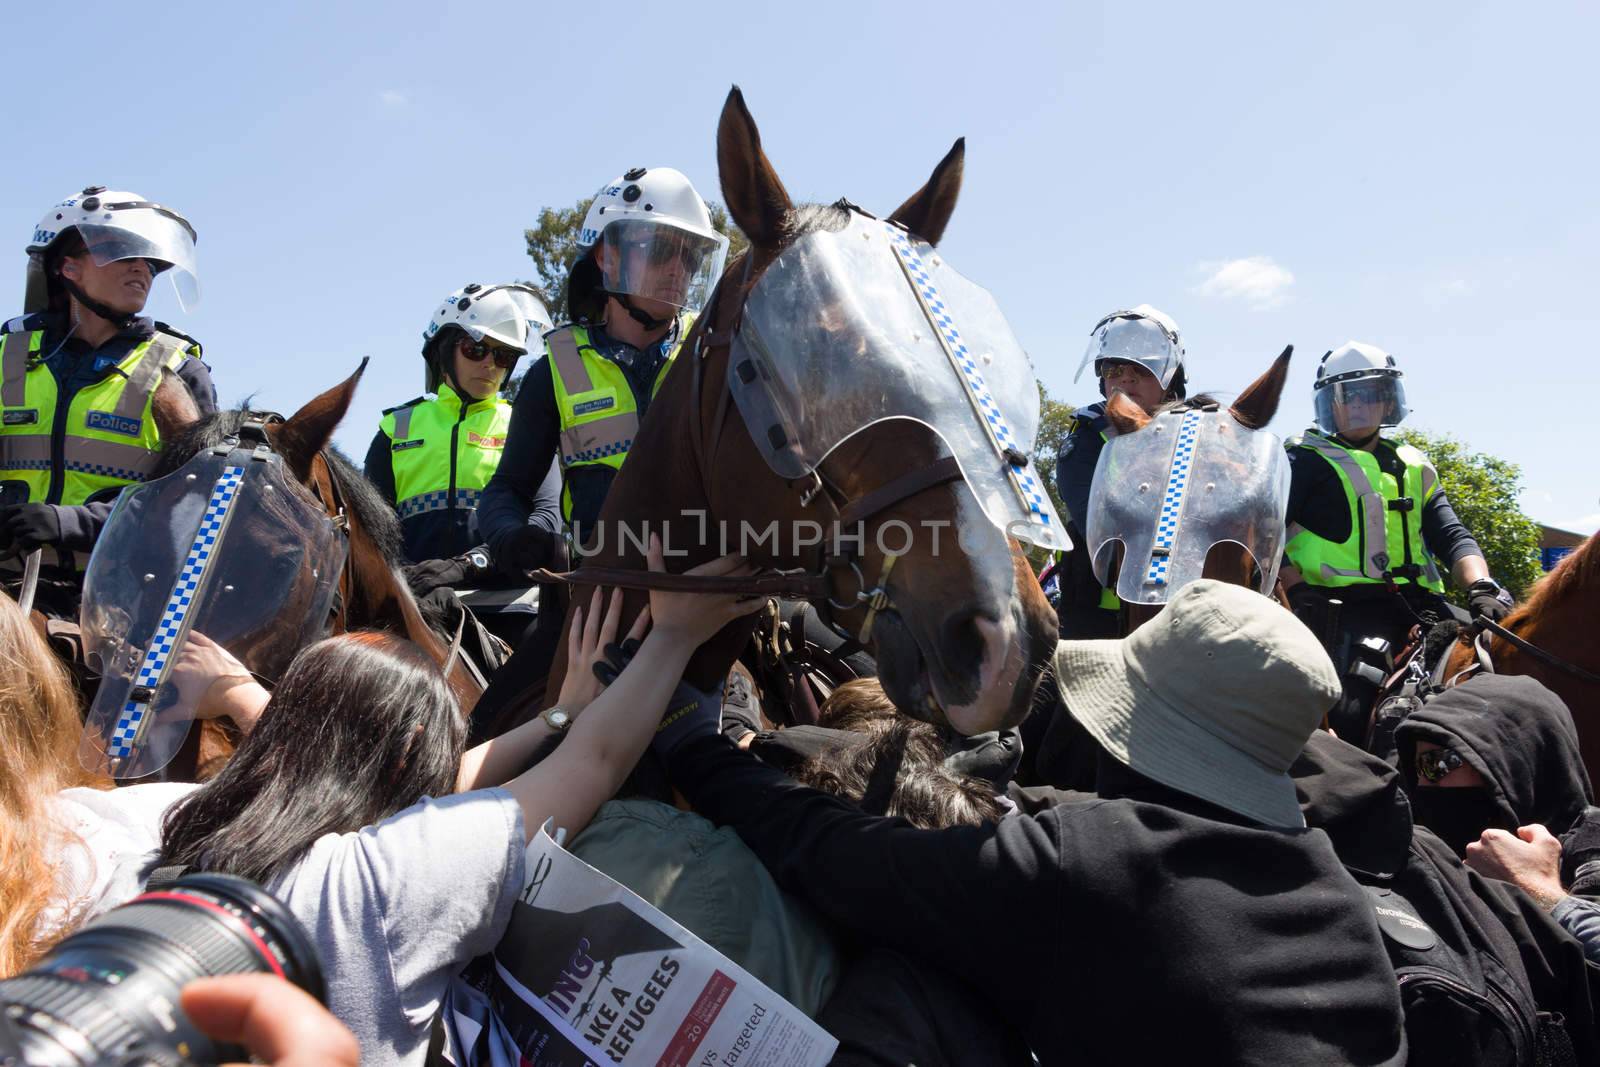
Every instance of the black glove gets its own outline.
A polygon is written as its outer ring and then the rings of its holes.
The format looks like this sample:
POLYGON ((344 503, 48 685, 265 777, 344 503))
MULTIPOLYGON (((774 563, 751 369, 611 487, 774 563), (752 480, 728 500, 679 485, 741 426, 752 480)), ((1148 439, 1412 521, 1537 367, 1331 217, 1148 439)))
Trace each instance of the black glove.
POLYGON ((403 568, 403 573, 414 595, 421 598, 438 588, 461 588, 470 587, 487 575, 490 569, 487 551, 478 548, 451 559, 426 560, 403 568))
POLYGON ((1301 582, 1288 589, 1287 594, 1291 611, 1298 617, 1315 610, 1324 599, 1324 595, 1319 588, 1307 582, 1301 582))
POLYGON ((495 564, 500 571, 510 577, 525 580, 528 571, 549 567, 555 561, 558 537, 550 531, 534 526, 524 526, 506 539, 495 556, 495 564))
POLYGON ((1600 888, 1600 809, 1589 805, 1566 833, 1560 835, 1562 847, 1561 879, 1574 893, 1593 894, 1600 888))
MULTIPOLYGON (((718 684, 711 692, 700 691, 681 678, 671 696, 650 747, 661 758, 666 759, 689 739, 705 734, 714 735, 720 731, 724 686, 718 684)), ((629 664, 641 645, 638 639, 627 639, 620 643, 607 645, 604 651, 606 657, 594 664, 595 675, 608 687, 629 664)))
POLYGON ((1472 583, 1467 592, 1470 613, 1476 618, 1480 617, 1498 623, 1514 608, 1515 603, 1509 592, 1492 578, 1485 578, 1472 583))
POLYGON ((45 545, 58 544, 61 539, 61 528, 58 514, 54 506, 41 503, 28 503, 0 509, 0 542, 20 552, 27 552, 45 545))

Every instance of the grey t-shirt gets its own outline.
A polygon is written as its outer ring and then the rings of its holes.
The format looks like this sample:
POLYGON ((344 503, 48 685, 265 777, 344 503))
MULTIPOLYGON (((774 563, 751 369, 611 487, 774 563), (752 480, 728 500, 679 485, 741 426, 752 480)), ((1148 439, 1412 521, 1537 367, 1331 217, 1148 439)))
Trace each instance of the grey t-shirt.
POLYGON ((498 787, 423 801, 375 825, 354 833, 326 835, 314 843, 301 861, 267 885, 305 925, 321 956, 327 981, 329 1009, 356 1033, 364 1066, 424 1063, 430 1024, 449 982, 468 961, 491 950, 504 933, 524 878, 525 840, 521 808, 509 792, 498 787))

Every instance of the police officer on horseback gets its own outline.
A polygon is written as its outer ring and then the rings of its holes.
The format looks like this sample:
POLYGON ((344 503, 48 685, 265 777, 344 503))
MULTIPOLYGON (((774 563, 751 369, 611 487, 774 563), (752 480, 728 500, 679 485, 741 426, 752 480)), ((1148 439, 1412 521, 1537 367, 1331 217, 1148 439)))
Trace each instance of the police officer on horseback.
POLYGON ((1324 355, 1314 385, 1316 426, 1286 443, 1292 471, 1283 580, 1295 612, 1323 641, 1344 679, 1344 698, 1331 719, 1336 732, 1360 745, 1364 739, 1370 707, 1386 664, 1379 649, 1362 643, 1377 638, 1397 653, 1412 625, 1443 617, 1444 567, 1456 585, 1467 590, 1472 613, 1498 622, 1513 606, 1512 597, 1491 575, 1481 547, 1455 514, 1429 460, 1418 449, 1384 439, 1381 429, 1400 425, 1408 413, 1402 373, 1393 356, 1373 345, 1350 341, 1324 355))
MULTIPOLYGON (((1121 603, 1113 590, 1102 588, 1094 575, 1082 532, 1088 528, 1088 504, 1096 465, 1109 435, 1115 432, 1105 415, 1105 401, 1077 410, 1056 462, 1056 485, 1067 509, 1074 549, 1063 560, 1059 612, 1062 638, 1087 639, 1119 637, 1121 603)), ((1179 329, 1171 318, 1146 303, 1130 310, 1118 310, 1102 318, 1091 332, 1090 341, 1074 381, 1092 364, 1103 398, 1119 390, 1148 413, 1164 403, 1186 397, 1185 351, 1179 329)))
MULTIPOLYGON (((489 568, 489 557, 477 525, 479 497, 502 460, 513 407, 500 391, 517 362, 553 323, 536 291, 521 283, 487 286, 472 283, 450 294, 433 314, 423 335, 422 353, 426 367, 426 394, 385 411, 365 460, 365 474, 399 513, 408 579, 418 596, 438 587, 482 582, 489 568)), ((553 486, 537 511, 548 532, 557 528, 553 486)))
POLYGON ((42 549, 38 606, 48 614, 75 618, 82 569, 121 487, 143 481, 154 469, 162 447, 162 429, 216 411, 215 390, 198 341, 142 315, 156 275, 171 279, 186 310, 197 301, 194 227, 178 213, 134 193, 91 186, 53 206, 38 224, 26 248, 28 263, 24 313, 0 327, 0 502, 0 551, 12 557, 0 566, 12 577, 22 569, 16 555, 42 549))
POLYGON ((570 322, 546 336, 547 353, 529 372, 515 401, 504 459, 484 492, 478 518, 496 562, 509 571, 524 571, 549 565, 557 549, 549 532, 526 522, 540 485, 555 460, 559 460, 562 516, 580 539, 595 524, 609 486, 625 460, 639 423, 664 379, 691 324, 721 272, 728 240, 713 228, 707 206, 684 175, 670 168, 634 168, 601 189, 588 209, 579 238, 580 255, 569 272, 567 303, 570 322))

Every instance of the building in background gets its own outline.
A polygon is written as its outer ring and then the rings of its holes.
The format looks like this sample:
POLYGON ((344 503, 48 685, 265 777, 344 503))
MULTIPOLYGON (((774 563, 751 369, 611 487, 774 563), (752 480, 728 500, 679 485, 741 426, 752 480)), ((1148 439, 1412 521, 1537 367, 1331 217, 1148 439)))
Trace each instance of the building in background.
POLYGON ((1543 571, 1548 571, 1554 568, 1559 561, 1583 543, 1587 539, 1584 535, 1540 524, 1540 558, 1543 571))

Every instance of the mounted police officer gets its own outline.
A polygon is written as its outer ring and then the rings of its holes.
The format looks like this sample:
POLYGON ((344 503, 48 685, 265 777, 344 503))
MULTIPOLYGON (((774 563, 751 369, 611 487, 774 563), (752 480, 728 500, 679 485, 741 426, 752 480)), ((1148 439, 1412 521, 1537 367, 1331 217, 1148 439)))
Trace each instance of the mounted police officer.
MULTIPOLYGON (((1088 528, 1088 504, 1096 466, 1108 436, 1114 432, 1105 415, 1104 401, 1077 410, 1056 462, 1056 485, 1069 514, 1070 531, 1075 547, 1063 560, 1059 612, 1062 638, 1077 639, 1118 638, 1121 603, 1113 590, 1102 588, 1095 578, 1082 533, 1088 528)), ((1171 318, 1146 303, 1132 309, 1116 311, 1102 318, 1092 330, 1088 346, 1074 381, 1092 364, 1103 397, 1120 390, 1149 414, 1163 403, 1186 397, 1185 352, 1179 329, 1171 318)))
POLYGON ((549 565, 557 549, 549 532, 527 521, 539 488, 555 460, 559 460, 562 517, 582 539, 594 525, 611 482, 625 460, 639 423, 664 379, 693 320, 720 274, 728 240, 713 228, 707 206, 684 175, 670 168, 635 168, 599 190, 586 215, 578 242, 580 253, 568 276, 568 324, 546 336, 547 353, 529 372, 515 401, 504 459, 482 496, 479 521, 496 562, 509 571, 524 571, 549 565))
MULTIPOLYGON (((215 389, 197 341, 142 314, 157 274, 170 277, 186 310, 197 301, 194 227, 178 213, 133 193, 93 185, 53 206, 38 224, 26 249, 29 258, 23 315, 4 324, 0 345, 0 503, 0 553, 43 552, 37 605, 48 614, 75 618, 81 573, 120 488, 143 481, 154 468, 162 446, 162 431, 216 411, 215 389)), ((14 557, 0 566, 11 576, 21 569, 14 557)))
MULTIPOLYGON (((517 362, 553 323, 536 291, 522 284, 485 286, 473 283, 450 294, 434 313, 423 335, 422 353, 426 367, 426 394, 385 411, 365 461, 365 474, 399 513, 409 581, 420 596, 438 587, 481 582, 490 564, 476 520, 480 495, 501 461, 513 409, 500 391, 517 362)), ((546 494, 544 520, 549 531, 556 528, 554 489, 546 494)))
POLYGON ((1342 675, 1345 696, 1330 720, 1337 733, 1359 745, 1364 742, 1369 709, 1384 668, 1381 655, 1361 642, 1379 638, 1398 651, 1412 624, 1443 617, 1444 570, 1468 594, 1472 614, 1498 621, 1514 606, 1511 595, 1492 578, 1481 548, 1457 517, 1430 461, 1418 449, 1383 439, 1381 428, 1398 426, 1408 414, 1402 373, 1393 356, 1373 345, 1351 341, 1324 355, 1314 385, 1316 426, 1286 443, 1292 470, 1283 579, 1295 613, 1321 638, 1342 675))

